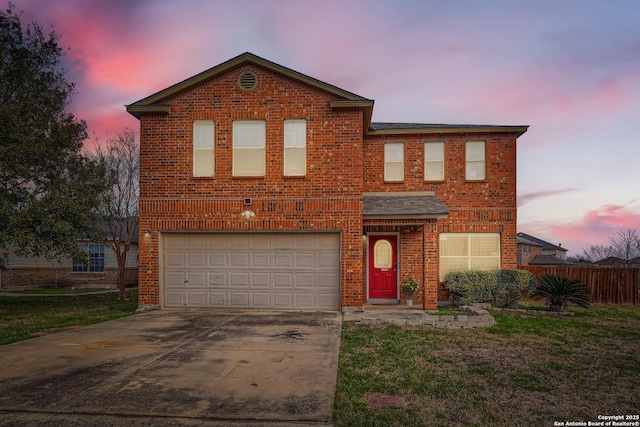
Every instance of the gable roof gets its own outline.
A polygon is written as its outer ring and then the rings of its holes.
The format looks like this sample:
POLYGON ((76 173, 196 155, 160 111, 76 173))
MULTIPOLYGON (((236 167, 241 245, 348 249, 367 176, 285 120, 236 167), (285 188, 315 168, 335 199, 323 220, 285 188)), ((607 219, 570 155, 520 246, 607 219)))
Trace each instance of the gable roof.
POLYGON ((519 137, 527 131, 529 125, 511 126, 487 125, 460 125, 405 123, 371 123, 374 101, 278 64, 260 57, 249 52, 246 52, 231 59, 133 103, 125 106, 127 111, 139 120, 142 113, 170 113, 171 107, 163 102, 166 98, 188 90, 204 82, 245 64, 253 64, 293 79, 310 86, 334 95, 341 99, 330 101, 331 108, 363 108, 363 130, 365 134, 403 134, 483 132, 515 132, 519 137))
POLYGON ((568 250, 558 245, 554 245, 541 239, 535 237, 518 231, 517 235, 518 239, 518 243, 523 243, 533 245, 542 246, 543 249, 555 250, 568 251, 568 250))
POLYGON ((374 101, 288 68, 255 55, 248 51, 231 59, 142 99, 126 106, 127 111, 139 119, 142 113, 151 112, 170 112, 169 106, 161 103, 164 99, 190 89, 204 82, 245 64, 253 64, 298 81, 341 98, 342 99, 330 102, 333 108, 343 108, 364 107, 366 116, 368 116, 367 127, 370 120, 374 101))

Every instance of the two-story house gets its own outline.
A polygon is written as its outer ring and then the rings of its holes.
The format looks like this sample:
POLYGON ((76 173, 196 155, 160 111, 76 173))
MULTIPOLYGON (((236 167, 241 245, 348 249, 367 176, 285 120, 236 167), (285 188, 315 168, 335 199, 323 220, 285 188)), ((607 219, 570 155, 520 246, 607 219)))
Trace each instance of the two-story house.
POLYGON ((139 287, 139 304, 180 307, 337 310, 369 303, 401 303, 405 298, 398 285, 412 274, 422 285, 413 302, 427 309, 436 309, 438 300, 447 298, 441 283, 445 272, 456 269, 516 268, 516 139, 526 131, 528 126, 445 125, 371 122, 374 101, 264 59, 247 52, 126 107, 140 121, 141 149, 139 287))

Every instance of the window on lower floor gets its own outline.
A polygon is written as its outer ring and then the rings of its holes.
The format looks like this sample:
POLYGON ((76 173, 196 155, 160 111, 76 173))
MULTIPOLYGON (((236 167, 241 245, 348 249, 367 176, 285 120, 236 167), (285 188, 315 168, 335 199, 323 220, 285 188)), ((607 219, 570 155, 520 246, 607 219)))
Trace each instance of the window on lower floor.
POLYGON ((440 236, 440 280, 443 281, 446 274, 451 271, 458 270, 481 270, 496 269, 500 268, 500 233, 442 233, 440 236))
POLYGON ((105 260, 105 246, 102 244, 83 244, 79 246, 81 250, 86 252, 89 257, 89 264, 86 264, 79 260, 74 259, 72 270, 74 272, 104 272, 105 260))
POLYGON ((264 121, 258 120, 249 120, 245 121, 233 121, 233 176, 245 177, 260 176, 265 176, 266 152, 265 148, 266 136, 266 126, 264 121))

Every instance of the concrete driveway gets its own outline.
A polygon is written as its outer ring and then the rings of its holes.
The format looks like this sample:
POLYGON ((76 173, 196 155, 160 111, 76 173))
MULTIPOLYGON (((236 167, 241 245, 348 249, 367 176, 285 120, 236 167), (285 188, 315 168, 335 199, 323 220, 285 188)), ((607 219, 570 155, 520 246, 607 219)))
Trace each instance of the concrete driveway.
POLYGON ((159 310, 0 347, 0 426, 7 426, 121 426, 294 425, 330 425, 336 384, 342 314, 335 312, 273 312, 185 311, 159 310))

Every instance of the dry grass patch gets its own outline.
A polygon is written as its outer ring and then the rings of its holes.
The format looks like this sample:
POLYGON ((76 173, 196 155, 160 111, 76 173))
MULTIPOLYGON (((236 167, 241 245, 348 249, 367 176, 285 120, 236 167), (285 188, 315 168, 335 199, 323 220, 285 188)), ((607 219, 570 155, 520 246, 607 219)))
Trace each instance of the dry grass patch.
POLYGON ((342 347, 334 416, 336 425, 488 426, 517 425, 553 425, 553 421, 597 420, 599 414, 637 414, 640 399, 640 307, 624 308, 596 307, 588 311, 582 310, 569 317, 530 316, 505 312, 493 312, 499 325, 485 330, 444 330, 425 327, 401 327, 390 325, 364 325, 348 323, 343 326, 342 347), (372 408, 367 405, 368 395, 400 395, 408 403, 407 407, 372 408))

